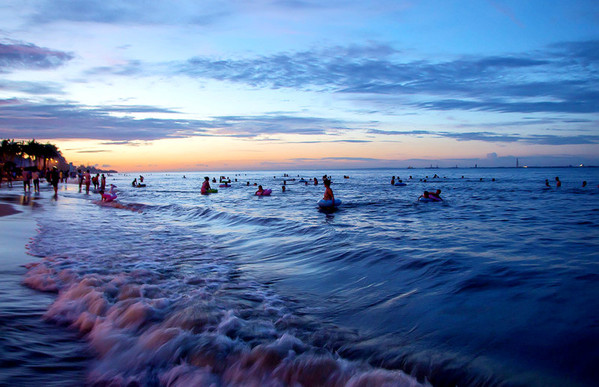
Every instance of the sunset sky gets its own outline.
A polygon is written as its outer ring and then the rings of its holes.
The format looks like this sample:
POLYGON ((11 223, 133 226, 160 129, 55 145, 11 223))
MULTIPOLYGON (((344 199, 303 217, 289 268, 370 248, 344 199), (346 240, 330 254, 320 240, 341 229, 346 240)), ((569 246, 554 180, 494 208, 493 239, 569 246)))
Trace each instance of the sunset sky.
POLYGON ((131 0, 0 1, 0 137, 55 142, 69 161, 125 171, 219 170, 449 166, 513 166, 517 157, 521 164, 540 165, 599 164, 599 2, 575 0, 336 1, 289 0, 267 1, 131 0))

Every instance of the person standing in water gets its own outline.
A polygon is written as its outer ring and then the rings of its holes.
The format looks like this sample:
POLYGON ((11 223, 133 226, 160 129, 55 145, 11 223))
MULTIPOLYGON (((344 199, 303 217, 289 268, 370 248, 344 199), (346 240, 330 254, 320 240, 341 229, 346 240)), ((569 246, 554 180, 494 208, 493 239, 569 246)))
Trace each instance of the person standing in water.
POLYGON ((561 187, 561 180, 560 182, 559 177, 557 177, 555 178, 556 182, 556 187, 559 187, 557 188, 561 187))
POLYGON ((37 168, 33 171, 32 176, 34 188, 34 191, 39 193, 40 192, 39 183, 40 173, 38 169, 37 168))
POLYGON ((204 195, 208 194, 211 188, 210 185, 210 181, 209 177, 205 177, 205 179, 202 185, 201 190, 201 194, 205 194, 204 195))
POLYGON ((53 186, 54 191, 54 195, 55 199, 57 197, 58 185, 60 179, 60 175, 57 169, 57 167, 53 167, 52 171, 50 173, 50 181, 52 186, 53 186))
POLYGON ((79 186, 79 193, 83 192, 82 191, 83 179, 83 174, 80 168, 79 170, 78 168, 77 173, 78 180, 79 186))
POLYGON ((86 194, 89 194, 89 192, 91 181, 91 176, 89 168, 84 175, 85 184, 86 188, 86 194))

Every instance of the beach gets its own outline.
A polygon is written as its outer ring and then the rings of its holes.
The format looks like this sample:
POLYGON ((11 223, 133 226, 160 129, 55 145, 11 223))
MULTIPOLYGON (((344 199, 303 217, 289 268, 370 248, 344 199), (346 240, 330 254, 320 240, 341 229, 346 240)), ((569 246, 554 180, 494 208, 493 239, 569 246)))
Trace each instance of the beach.
POLYGON ((12 206, 8 204, 0 203, 0 217, 11 215, 18 213, 19 211, 17 210, 12 206))
MULTIPOLYGON (((45 321, 44 314, 55 298, 54 294, 41 293, 21 285, 26 271, 25 265, 35 262, 36 258, 27 254, 27 246, 38 231, 34 215, 38 211, 42 211, 41 205, 31 206, 29 200, 23 200, 20 190, 2 190, 1 195, 4 202, 0 203, 0 278, 0 345, 3 349, 0 353, 0 384, 28 386, 43 384, 49 386, 74 386, 83 384, 85 365, 88 358, 85 345, 73 331, 45 321)), ((49 201, 49 194, 43 197, 49 201)))
MULTIPOLYGON (((36 311, 30 315, 31 332, 10 331, 9 340, 32 340, 39 345, 52 345, 62 367, 36 372, 13 361, 1 374, 5 381, 39 380, 51 385, 58 378, 77 384, 202 385, 276 384, 327 385, 438 385, 591 386, 597 377, 594 365, 599 360, 597 318, 599 288, 598 283, 599 172, 595 169, 459 169, 453 170, 370 170, 267 172, 158 173, 144 174, 147 187, 131 187, 135 174, 110 176, 108 183, 116 184, 118 197, 114 203, 102 203, 98 194, 79 193, 77 185, 61 186, 56 201, 46 186, 38 197, 0 190, 0 197, 23 212, 0 218, 5 242, 18 253, 2 255, 11 269, 1 275, 8 292, 36 311), (334 211, 321 210, 316 203, 324 193, 323 184, 313 185, 312 178, 332 175, 332 190, 343 203, 334 211), (199 188, 206 175, 231 177, 230 187, 218 187, 218 194, 200 195, 199 188), (418 202, 423 191, 441 189, 443 202, 418 202), (564 186, 544 187, 544 180, 559 175, 564 186), (272 190, 271 196, 255 196, 255 183, 272 190), (391 186, 391 175, 400 176, 406 186, 391 186)), ((4 308, 4 325, 20 313, 4 308)), ((40 360, 47 367, 57 359, 40 360)))

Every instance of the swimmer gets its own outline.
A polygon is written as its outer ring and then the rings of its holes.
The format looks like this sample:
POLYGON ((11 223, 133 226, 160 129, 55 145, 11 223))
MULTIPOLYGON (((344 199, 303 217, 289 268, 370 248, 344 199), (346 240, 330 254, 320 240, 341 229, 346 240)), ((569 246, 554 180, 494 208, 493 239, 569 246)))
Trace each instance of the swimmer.
POLYGON ((133 187, 137 187, 137 178, 134 178, 133 182, 132 180, 132 185, 133 187))
POLYGON ((561 180, 560 182, 559 177, 555 177, 556 183, 556 187, 559 187, 557 188, 561 187, 561 180))
POLYGON ((314 185, 318 185, 318 180, 315 176, 313 179, 314 183, 314 185))
POLYGON ((550 187, 550 185, 548 179, 545 179, 545 185, 546 187, 550 187))
POLYGON ((428 191, 424 191, 423 193, 424 194, 420 196, 419 199, 422 198, 426 199, 430 199, 430 198, 429 194, 430 195, 428 191))
POLYGON ((391 183, 391 185, 394 185, 395 183, 395 176, 392 176, 391 183))
POLYGON ((587 181, 583 181, 582 184, 583 189, 585 186, 586 188, 587 182, 587 181))
POLYGON ((202 185, 201 190, 201 194, 208 194, 210 189, 211 189, 210 185, 210 181, 209 177, 204 177, 205 180, 202 185))
POLYGON ((258 189, 255 193, 255 195, 262 195, 262 194, 264 191, 262 186, 260 185, 259 184, 258 189))
POLYGON ((286 192, 286 187, 284 184, 282 187, 282 192, 286 192))

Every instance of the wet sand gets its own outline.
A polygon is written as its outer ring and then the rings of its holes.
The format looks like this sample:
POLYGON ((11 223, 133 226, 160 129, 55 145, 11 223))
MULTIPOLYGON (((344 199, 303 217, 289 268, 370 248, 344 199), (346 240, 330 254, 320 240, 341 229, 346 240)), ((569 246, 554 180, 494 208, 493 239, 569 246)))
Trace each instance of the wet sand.
MULTIPOLYGON (((17 210, 12 206, 8 204, 2 203, 0 203, 0 217, 2 217, 12 215, 20 212, 22 212, 17 210)), ((1 239, 4 234, 4 230, 0 229, 0 237, 1 239)), ((2 241, 3 245, 5 245, 6 241, 2 241)))

